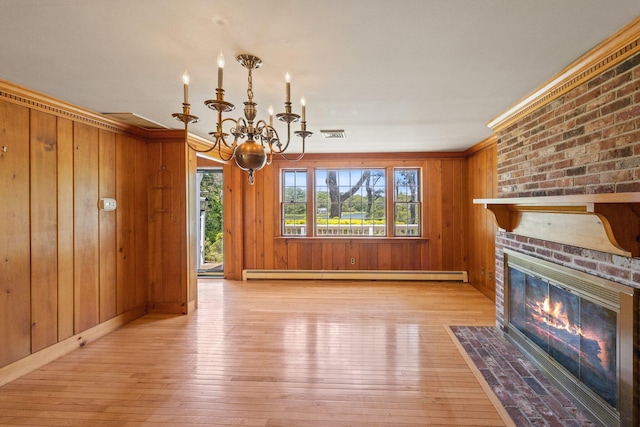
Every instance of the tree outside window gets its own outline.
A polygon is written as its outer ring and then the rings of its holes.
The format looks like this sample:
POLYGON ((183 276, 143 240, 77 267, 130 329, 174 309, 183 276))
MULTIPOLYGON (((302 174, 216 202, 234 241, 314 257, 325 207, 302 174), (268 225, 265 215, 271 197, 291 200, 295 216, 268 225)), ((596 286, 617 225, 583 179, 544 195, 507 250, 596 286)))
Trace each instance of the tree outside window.
POLYGON ((341 235, 379 236, 386 236, 385 194, 385 169, 315 169, 316 235, 320 236, 341 235))

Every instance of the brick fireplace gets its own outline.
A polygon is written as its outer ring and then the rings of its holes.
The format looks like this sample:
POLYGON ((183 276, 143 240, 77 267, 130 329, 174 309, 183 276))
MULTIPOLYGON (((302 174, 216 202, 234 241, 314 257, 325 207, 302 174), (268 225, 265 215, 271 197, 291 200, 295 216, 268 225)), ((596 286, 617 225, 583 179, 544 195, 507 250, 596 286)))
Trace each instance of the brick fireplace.
MULTIPOLYGON (((490 123, 497 137, 498 198, 528 198, 612 194, 631 194, 636 201, 640 185, 640 19, 636 20, 564 70, 557 79, 546 84, 532 96, 490 123)), ((534 236, 499 230, 496 241, 496 318, 498 327, 505 328, 505 249, 575 270, 633 288, 640 288, 640 259, 639 255, 584 247, 578 242, 568 244, 551 236, 534 236)), ((640 209, 635 201, 627 208, 632 212, 630 225, 632 230, 637 230, 640 223, 640 209)), ((634 371, 637 378, 639 350, 635 347, 634 371)), ((634 407, 640 406, 636 400, 634 407)))
MULTIPOLYGON (((525 197, 609 193, 640 192, 640 54, 636 54, 617 66, 593 77, 549 103, 520 118, 505 128, 497 131, 498 141, 498 197, 525 197)), ((621 283, 636 287, 640 286, 640 259, 620 256, 499 231, 496 243, 496 296, 498 323, 503 325, 502 248, 507 247, 621 283)))

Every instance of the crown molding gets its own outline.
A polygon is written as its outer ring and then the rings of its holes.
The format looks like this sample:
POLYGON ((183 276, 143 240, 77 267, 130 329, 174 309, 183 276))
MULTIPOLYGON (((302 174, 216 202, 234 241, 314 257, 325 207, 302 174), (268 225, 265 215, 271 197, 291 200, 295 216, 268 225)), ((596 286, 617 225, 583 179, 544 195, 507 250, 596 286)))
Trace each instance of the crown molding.
POLYGON ((493 146, 497 145, 497 139, 496 135, 491 135, 473 146, 464 151, 465 157, 470 157, 479 152, 492 147, 493 146))
POLYGON ((95 112, 75 106, 71 104, 5 80, 0 79, 0 98, 9 102, 75 121, 81 122, 110 131, 118 133, 131 133, 144 136, 144 130, 140 128, 122 123, 95 112))
POLYGON ((640 51, 640 15, 617 32, 602 42, 572 63, 546 82, 526 96, 513 106, 488 122, 487 126, 495 132, 502 130, 524 116, 538 109, 561 96, 572 89, 624 61, 640 51))

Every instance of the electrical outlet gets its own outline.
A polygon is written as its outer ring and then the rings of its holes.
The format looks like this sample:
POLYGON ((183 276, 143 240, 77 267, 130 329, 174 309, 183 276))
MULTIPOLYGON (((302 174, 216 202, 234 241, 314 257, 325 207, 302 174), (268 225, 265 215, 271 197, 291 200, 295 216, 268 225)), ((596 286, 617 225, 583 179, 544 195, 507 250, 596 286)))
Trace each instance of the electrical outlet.
POLYGON ((357 262, 356 261, 355 257, 352 257, 351 260, 350 259, 352 265, 353 265, 357 262))

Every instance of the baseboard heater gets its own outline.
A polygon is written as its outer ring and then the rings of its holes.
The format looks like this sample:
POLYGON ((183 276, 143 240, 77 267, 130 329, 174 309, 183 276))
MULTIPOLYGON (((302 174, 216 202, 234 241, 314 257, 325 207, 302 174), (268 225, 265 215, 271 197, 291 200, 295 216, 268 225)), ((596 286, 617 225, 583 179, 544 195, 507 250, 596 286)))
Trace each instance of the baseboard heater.
POLYGON ((468 282, 467 271, 418 271, 396 270, 261 270, 253 269, 251 270, 243 270, 243 280, 260 279, 283 280, 289 279, 294 280, 376 280, 401 281, 453 281, 468 282))

